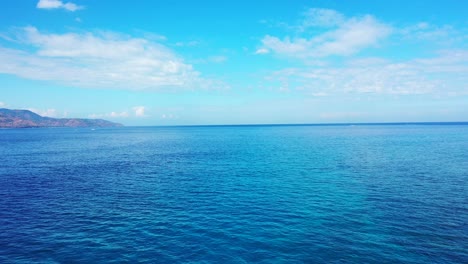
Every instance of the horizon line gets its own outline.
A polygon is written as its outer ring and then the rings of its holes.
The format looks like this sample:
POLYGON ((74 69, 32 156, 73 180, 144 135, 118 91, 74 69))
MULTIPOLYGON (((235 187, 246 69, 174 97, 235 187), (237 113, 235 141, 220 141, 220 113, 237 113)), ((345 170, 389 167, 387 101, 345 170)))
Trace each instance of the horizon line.
POLYGON ((176 125, 129 125, 131 126, 124 125, 124 127, 223 127, 246 126, 345 126, 368 125, 468 125, 468 121, 431 121, 427 122, 423 121, 412 121, 410 122, 348 122, 326 123, 266 123, 262 123, 254 124, 256 123, 246 124, 198 124, 176 125))

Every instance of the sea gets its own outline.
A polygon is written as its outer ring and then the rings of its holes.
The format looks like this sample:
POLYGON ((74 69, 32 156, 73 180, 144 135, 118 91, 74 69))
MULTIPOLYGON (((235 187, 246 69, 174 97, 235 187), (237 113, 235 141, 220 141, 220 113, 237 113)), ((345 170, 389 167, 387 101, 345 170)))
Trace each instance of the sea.
POLYGON ((277 125, 86 128, 0 129, 0 263, 468 263, 468 123, 463 123, 402 124, 277 125))

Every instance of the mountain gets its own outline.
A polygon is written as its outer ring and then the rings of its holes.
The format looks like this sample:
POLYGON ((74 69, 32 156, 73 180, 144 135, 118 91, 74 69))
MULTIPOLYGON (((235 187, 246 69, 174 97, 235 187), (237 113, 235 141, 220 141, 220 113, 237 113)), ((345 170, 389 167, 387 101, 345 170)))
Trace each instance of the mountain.
POLYGON ((69 118, 58 118, 44 117, 37 114, 28 110, 13 110, 2 108, 0 108, 0 128, 20 128, 43 127, 119 127, 124 125, 116 123, 101 119, 91 119, 69 118))

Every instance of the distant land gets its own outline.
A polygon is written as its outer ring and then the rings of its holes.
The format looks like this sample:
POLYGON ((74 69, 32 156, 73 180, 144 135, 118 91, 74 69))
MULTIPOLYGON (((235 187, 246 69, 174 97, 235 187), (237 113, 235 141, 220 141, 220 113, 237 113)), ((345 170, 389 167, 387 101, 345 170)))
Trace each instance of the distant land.
POLYGON ((46 127, 119 127, 124 125, 116 123, 101 119, 92 119, 70 118, 58 118, 44 117, 37 114, 31 111, 27 110, 14 110, 10 109, 0 108, 0 128, 23 128, 46 127))

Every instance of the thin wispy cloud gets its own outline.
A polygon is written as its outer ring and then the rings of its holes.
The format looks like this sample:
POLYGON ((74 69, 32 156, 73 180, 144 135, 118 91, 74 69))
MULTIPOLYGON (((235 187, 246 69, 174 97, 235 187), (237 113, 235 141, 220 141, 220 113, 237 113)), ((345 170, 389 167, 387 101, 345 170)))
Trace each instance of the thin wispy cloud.
POLYGON ((256 50, 255 53, 256 54, 267 54, 271 51, 269 49, 265 48, 260 48, 256 50))
POLYGON ((39 1, 36 6, 39 9, 65 9, 65 10, 73 12, 82 9, 84 9, 84 6, 81 6, 71 2, 65 2, 58 0, 39 0, 39 1))
POLYGON ((139 118, 148 117, 150 116, 146 113, 147 111, 147 107, 143 106, 135 106, 130 109, 129 109, 122 111, 114 111, 107 113, 102 114, 96 113, 94 113, 87 116, 90 118, 114 118, 118 119, 127 118, 139 118))
POLYGON ((161 114, 160 118, 165 120, 169 120, 178 119, 179 117, 177 115, 173 114, 161 114))
POLYGON ((312 95, 320 94, 327 95, 359 94, 416 95, 430 94, 443 95, 460 95, 468 93, 464 88, 465 83, 468 83, 468 75, 464 74, 468 71, 468 51, 445 51, 430 58, 413 59, 404 61, 392 61, 378 58, 358 59, 353 59, 340 66, 314 67, 300 67, 288 68, 270 73, 266 80, 272 83, 282 83, 278 90, 286 84, 298 91, 306 92, 312 95))
POLYGON ((211 89, 224 88, 220 81, 203 79, 200 73, 173 51, 162 44, 143 38, 137 38, 106 32, 93 33, 95 32, 57 34, 43 33, 33 26, 20 29, 17 33, 14 41, 22 43, 23 48, 14 49, 0 47, 0 60, 4 63, 0 65, 0 73, 12 74, 28 79, 50 81, 78 87, 116 88, 133 90, 184 89, 211 89))
POLYGON ((332 27, 339 26, 345 23, 347 19, 346 19, 344 15, 335 10, 330 9, 318 8, 310 8, 303 13, 302 17, 301 22, 297 27, 298 31, 304 31, 312 27, 332 27))
POLYGON ((200 45, 200 41, 194 40, 186 42, 179 42, 175 43, 175 46, 182 47, 194 47, 200 45))
POLYGON ((215 56, 211 56, 207 58, 201 59, 197 59, 192 61, 193 64, 218 64, 226 62, 228 59, 228 57, 222 55, 219 55, 215 56))
POLYGON ((415 24, 414 24, 398 29, 397 33, 402 40, 413 42, 418 41, 422 43, 436 43, 444 45, 451 45, 455 43, 465 43, 468 39, 468 35, 461 32, 453 26, 449 25, 435 25, 430 23, 424 22, 420 22, 415 24))
POLYGON ((88 115, 88 118, 96 119, 105 118, 126 118, 130 116, 128 112, 125 111, 121 112, 117 112, 111 111, 113 112, 102 114, 92 114, 88 115))
POLYGON ((63 117, 63 115, 60 115, 59 111, 58 111, 55 109, 43 109, 31 108, 27 108, 27 110, 28 110, 42 116, 49 117, 63 117))

